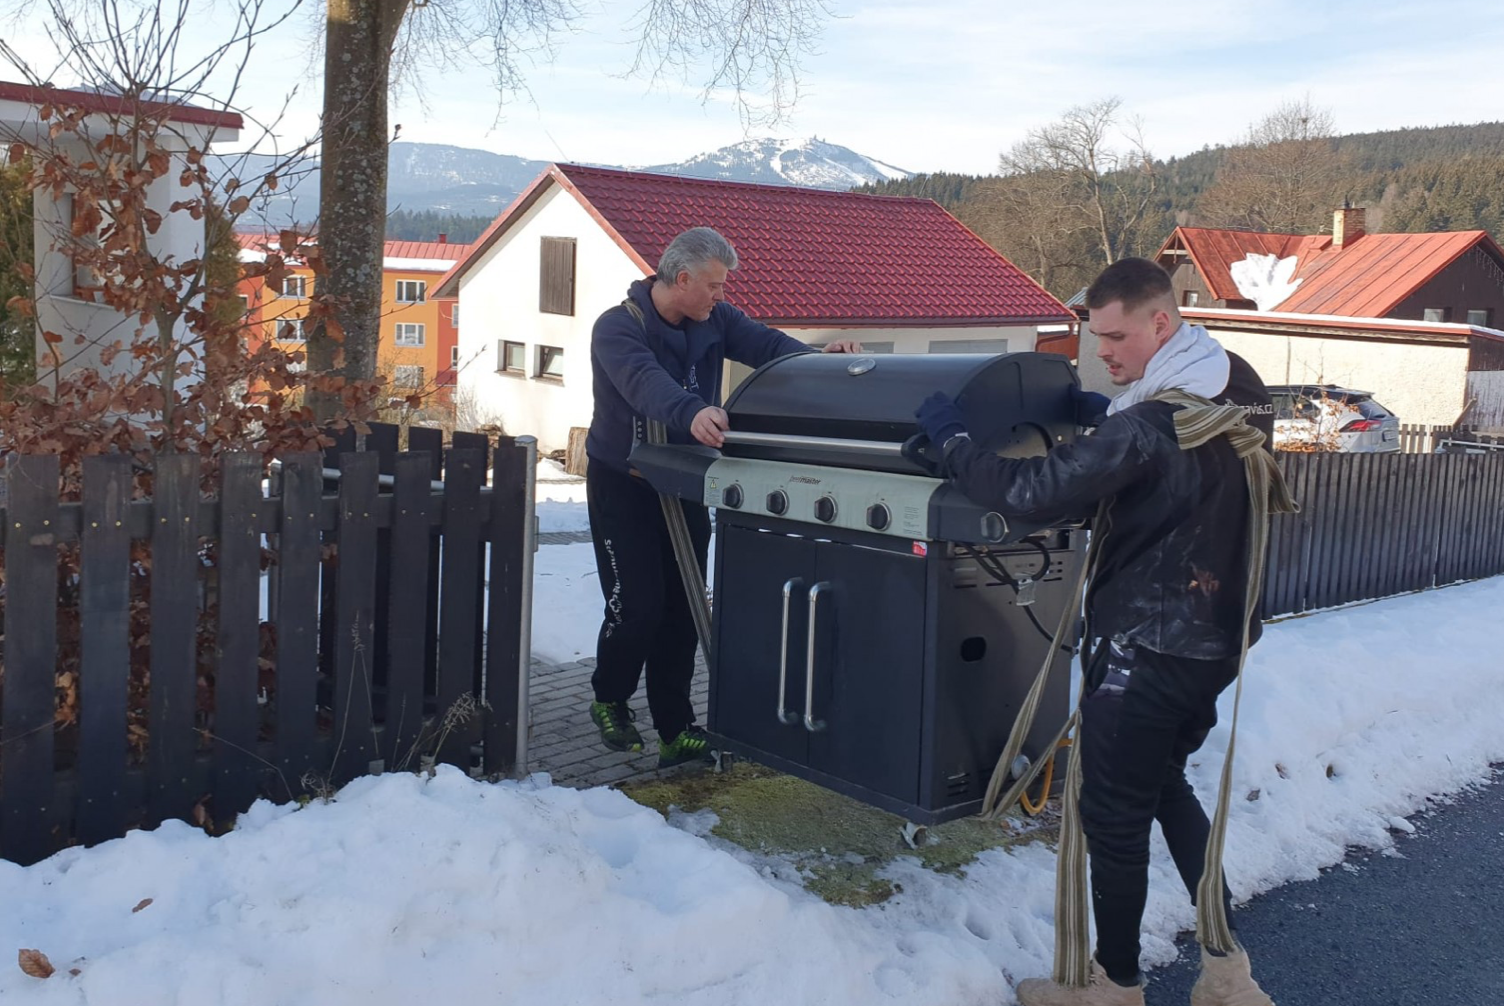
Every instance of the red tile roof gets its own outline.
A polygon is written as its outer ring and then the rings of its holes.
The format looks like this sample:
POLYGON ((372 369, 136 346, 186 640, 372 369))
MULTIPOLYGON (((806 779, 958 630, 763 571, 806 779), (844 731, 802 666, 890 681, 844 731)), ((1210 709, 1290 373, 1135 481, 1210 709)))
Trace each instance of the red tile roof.
POLYGON ((168 120, 229 129, 242 129, 243 118, 237 113, 181 103, 146 100, 135 101, 113 94, 0 81, 0 100, 13 101, 40 106, 51 104, 107 114, 126 115, 139 111, 150 115, 166 112, 168 120))
POLYGON ((551 166, 494 222, 439 285, 436 296, 457 293, 459 277, 553 184, 570 191, 645 273, 652 273, 663 249, 676 234, 695 226, 711 226, 725 235, 737 249, 741 265, 728 282, 728 299, 752 316, 769 323, 790 325, 949 326, 1059 322, 1074 320, 1067 308, 933 201, 658 175, 564 164, 551 166))
POLYGON ((463 257, 469 246, 464 243, 386 240, 383 253, 386 257, 415 259, 420 258, 455 261, 463 257))
POLYGON ((1216 298, 1224 300, 1247 300, 1230 277, 1230 266, 1251 254, 1273 254, 1281 258, 1296 256, 1298 263, 1293 279, 1300 282, 1292 294, 1271 309, 1278 312, 1376 318, 1384 316, 1461 255, 1480 243, 1503 263, 1504 253, 1485 231, 1388 234, 1364 234, 1336 249, 1329 235, 1274 234, 1206 228, 1178 227, 1160 250, 1161 258, 1175 245, 1184 248, 1216 298))

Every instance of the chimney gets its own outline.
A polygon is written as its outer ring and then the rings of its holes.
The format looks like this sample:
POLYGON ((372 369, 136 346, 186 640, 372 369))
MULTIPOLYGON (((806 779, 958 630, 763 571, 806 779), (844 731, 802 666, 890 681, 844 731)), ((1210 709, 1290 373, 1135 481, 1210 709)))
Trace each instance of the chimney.
POLYGON ((1334 212, 1332 235, 1332 244, 1334 248, 1341 248, 1356 241, 1365 233, 1365 208, 1351 206, 1350 201, 1344 200, 1343 206, 1334 212))
MULTIPOLYGON (((440 232, 438 236, 437 242, 442 244, 447 242, 447 233, 440 232)), ((1361 217, 1360 219, 1360 227, 1361 225, 1361 217)))

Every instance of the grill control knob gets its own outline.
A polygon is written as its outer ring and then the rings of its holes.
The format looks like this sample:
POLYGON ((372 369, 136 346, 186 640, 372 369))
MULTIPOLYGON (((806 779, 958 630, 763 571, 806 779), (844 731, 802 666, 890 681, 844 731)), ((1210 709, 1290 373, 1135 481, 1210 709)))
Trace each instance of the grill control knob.
POLYGON ((783 515, 788 510, 789 500, 784 490, 776 490, 767 494, 765 505, 768 512, 774 515, 783 515))
POLYGON ((866 512, 866 521, 869 527, 879 531, 886 530, 891 522, 891 513, 888 507, 882 503, 870 505, 866 512))
POLYGON ((732 509, 738 509, 743 505, 744 499, 744 494, 742 489, 739 484, 733 483, 725 488, 722 494, 722 505, 732 509))
POLYGON ((829 523, 835 519, 837 512, 836 500, 829 495, 818 498, 814 506, 814 516, 822 522, 829 523))

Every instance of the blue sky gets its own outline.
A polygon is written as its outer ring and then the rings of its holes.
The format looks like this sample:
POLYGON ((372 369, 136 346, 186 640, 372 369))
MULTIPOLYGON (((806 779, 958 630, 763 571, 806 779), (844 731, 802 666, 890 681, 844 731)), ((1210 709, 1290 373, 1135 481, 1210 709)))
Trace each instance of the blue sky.
MULTIPOLYGON (((1139 116, 1150 148, 1161 157, 1237 140, 1251 123, 1283 101, 1306 98, 1332 111, 1339 132, 1504 119, 1504 92, 1494 80, 1504 57, 1504 23, 1497 0, 1429 0, 1427 4, 1346 0, 1166 0, 1138 5, 1115 0, 1016 3, 1009 0, 945 0, 933 3, 834 0, 816 53, 805 60, 800 100, 782 126, 754 129, 751 135, 818 136, 909 170, 984 173, 994 170, 999 152, 1074 104, 1117 95, 1128 113, 1139 116)), ((695 75, 656 84, 619 76, 632 62, 631 20, 639 4, 582 1, 585 15, 528 74, 529 95, 513 95, 499 108, 485 71, 424 71, 425 104, 405 92, 391 110, 403 139, 448 143, 531 157, 639 165, 680 159, 746 138, 735 107, 724 94, 703 99, 695 75)), ((308 57, 311 22, 306 16, 259 50, 242 91, 260 114, 269 114, 294 82, 303 88, 285 124, 289 136, 314 128, 320 63, 308 57)), ((37 14, 25 26, 0 25, 0 33, 22 52, 42 52, 37 14)), ((229 0, 205 0, 222 17, 229 0)))

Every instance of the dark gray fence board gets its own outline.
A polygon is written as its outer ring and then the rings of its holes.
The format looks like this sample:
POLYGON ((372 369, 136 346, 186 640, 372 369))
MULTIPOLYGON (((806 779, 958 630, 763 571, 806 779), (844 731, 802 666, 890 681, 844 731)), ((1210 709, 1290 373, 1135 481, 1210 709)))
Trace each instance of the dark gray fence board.
POLYGON ((58 589, 56 521, 59 485, 59 459, 55 454, 31 457, 12 457, 6 467, 8 535, 5 556, 6 590, 4 702, 0 728, 0 781, 4 812, 0 817, 0 844, 6 857, 25 863, 37 861, 49 851, 54 799, 54 735, 58 589))
POLYGON ((258 684, 261 564, 261 534, 256 527, 261 500, 262 461, 259 454, 233 453, 221 458, 221 523, 219 529, 217 578, 219 603, 214 670, 213 748, 215 768, 213 815, 219 820, 246 810, 257 795, 258 777, 266 767, 257 754, 259 723, 258 684))
POLYGON ((197 455, 160 455, 156 457, 153 493, 156 522, 151 541, 151 633, 148 762, 150 785, 149 820, 155 823, 174 818, 187 819, 202 793, 193 787, 186 771, 199 740, 196 730, 197 624, 200 610, 201 564, 199 557, 199 537, 214 530, 198 524, 200 467, 197 455))
POLYGON ((486 774, 510 773, 514 767, 518 730, 526 728, 523 712, 519 707, 519 689, 523 655, 521 651, 524 551, 526 449, 510 445, 500 445, 494 455, 489 540, 490 562, 486 650, 485 695, 488 707, 483 750, 483 769, 486 774))
POLYGON ((131 458, 121 455, 87 457, 82 463, 83 525, 80 553, 80 620, 86 629, 81 638, 80 716, 76 832, 82 842, 90 844, 116 837, 124 831, 128 820, 124 786, 128 755, 127 729, 130 658, 130 537, 124 520, 132 492, 131 458))
POLYGON ((390 663, 386 698, 382 756, 390 767, 402 767, 409 752, 415 749, 423 729, 425 712, 424 677, 428 660, 424 650, 431 597, 426 582, 431 539, 428 524, 430 503, 431 459, 426 453, 400 454, 395 461, 394 512, 391 539, 391 566, 404 572, 393 580, 389 594, 386 638, 390 663))
POLYGON ((281 472, 282 512, 276 544, 276 608, 270 613, 277 637, 277 668, 275 701, 276 761, 283 781, 290 789, 289 798, 304 792, 303 779, 315 767, 316 695, 319 643, 320 549, 319 509, 322 493, 322 457, 310 451, 285 457, 281 472))
MULTIPOLYGON (((483 452, 473 449, 452 449, 445 458, 444 529, 440 591, 438 680, 436 716, 442 721, 464 693, 475 694, 477 655, 474 631, 475 620, 480 617, 479 600, 475 588, 480 576, 481 527, 482 515, 479 507, 483 452)), ((469 767, 468 749, 472 736, 478 735, 479 721, 475 719, 446 731, 439 756, 442 761, 469 767)))
POLYGON ((338 545, 334 632, 332 649, 334 656, 332 703, 337 754, 333 772, 340 783, 366 773, 377 755, 372 734, 372 665, 375 613, 375 514, 379 459, 374 453, 344 453, 340 459, 340 522, 336 532, 338 545))

